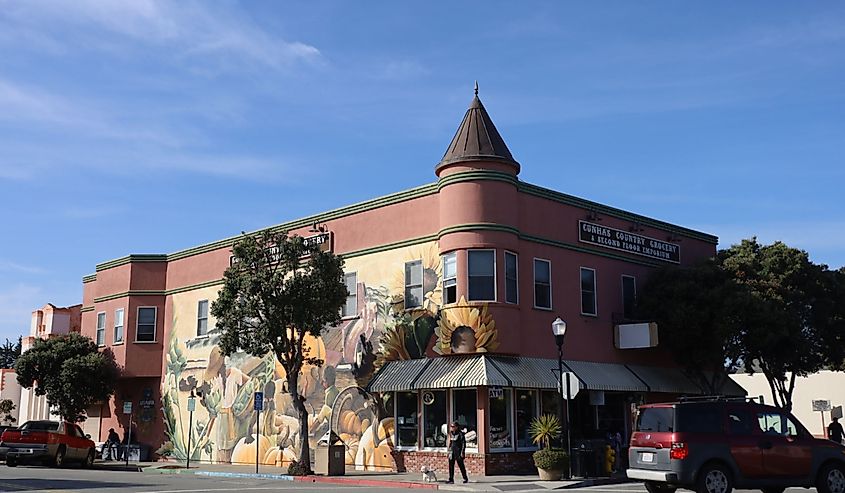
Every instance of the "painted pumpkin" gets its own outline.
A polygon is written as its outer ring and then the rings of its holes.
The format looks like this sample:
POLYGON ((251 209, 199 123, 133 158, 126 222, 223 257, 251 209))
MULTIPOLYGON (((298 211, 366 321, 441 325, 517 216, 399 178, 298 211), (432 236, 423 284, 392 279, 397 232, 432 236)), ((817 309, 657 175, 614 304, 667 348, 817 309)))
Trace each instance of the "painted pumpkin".
MULTIPOLYGON (((231 463, 235 464, 240 463, 255 463, 256 457, 256 448, 255 439, 256 435, 251 435, 252 441, 247 444, 247 436, 240 439, 233 450, 232 454, 231 463)), ((258 457, 264 457, 271 446, 270 440, 261 434, 258 439, 258 457)))

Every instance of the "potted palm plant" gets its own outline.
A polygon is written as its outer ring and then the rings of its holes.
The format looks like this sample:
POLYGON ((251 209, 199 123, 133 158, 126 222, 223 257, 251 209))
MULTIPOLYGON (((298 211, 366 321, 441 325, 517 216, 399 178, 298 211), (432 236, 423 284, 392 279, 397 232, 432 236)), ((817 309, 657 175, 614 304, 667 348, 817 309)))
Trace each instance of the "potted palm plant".
POLYGON ((551 442, 553 438, 560 435, 562 427, 559 419, 553 415, 543 415, 534 419, 530 425, 529 432, 533 442, 541 448, 533 454, 534 463, 537 468, 541 480, 559 480, 563 472, 568 466, 568 457, 566 451, 551 448, 551 442))

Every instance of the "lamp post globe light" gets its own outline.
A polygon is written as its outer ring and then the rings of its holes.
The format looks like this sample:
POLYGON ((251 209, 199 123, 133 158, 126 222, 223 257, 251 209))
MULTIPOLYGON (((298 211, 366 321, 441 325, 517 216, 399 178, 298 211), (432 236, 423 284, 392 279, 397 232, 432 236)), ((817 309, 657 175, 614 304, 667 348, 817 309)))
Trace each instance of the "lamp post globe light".
MULTIPOLYGON (((567 323, 558 316, 551 324, 552 331, 558 350, 558 375, 560 376, 559 387, 559 397, 558 412, 559 420, 565 423, 564 430, 566 434, 566 453, 571 454, 570 433, 570 428, 569 395, 571 394, 569 386, 569 379, 566 378, 566 404, 565 422, 563 416, 564 400, 564 390, 563 355, 562 350, 567 327, 567 323)), ((566 477, 569 478, 571 474, 571 469, 567 469, 566 477)), ((561 436, 561 441, 563 444, 563 437, 561 436)))

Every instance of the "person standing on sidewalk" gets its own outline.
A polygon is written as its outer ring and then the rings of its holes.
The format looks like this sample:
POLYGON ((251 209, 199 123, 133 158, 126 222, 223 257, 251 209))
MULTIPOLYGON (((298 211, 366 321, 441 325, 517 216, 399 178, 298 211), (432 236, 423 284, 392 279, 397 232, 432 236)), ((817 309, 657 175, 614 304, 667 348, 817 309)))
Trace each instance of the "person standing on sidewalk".
POLYGON ((466 445, 466 440, 464 434, 460 428, 457 420, 451 424, 449 436, 448 451, 449 477, 447 483, 454 483, 454 470, 455 462, 457 462, 463 477, 463 483, 467 483, 468 479, 464 462, 466 445))
POLYGON ((840 444, 842 443, 843 433, 843 427, 838 421, 839 418, 834 418, 828 427, 828 438, 833 441, 840 444))

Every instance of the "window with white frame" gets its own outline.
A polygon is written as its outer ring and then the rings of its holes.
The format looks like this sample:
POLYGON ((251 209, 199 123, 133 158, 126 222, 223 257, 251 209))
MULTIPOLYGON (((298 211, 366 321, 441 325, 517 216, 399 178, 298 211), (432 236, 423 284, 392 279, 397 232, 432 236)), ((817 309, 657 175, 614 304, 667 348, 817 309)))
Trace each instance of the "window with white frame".
POLYGON ((448 423, 446 392, 445 390, 422 390, 423 418, 423 446, 426 448, 442 448, 446 446, 448 430, 448 423))
POLYGON ((496 271, 495 262, 495 250, 468 250, 468 300, 473 301, 496 301, 496 284, 495 275, 496 271))
POLYGON ((197 336, 205 336, 208 332, 208 309, 209 305, 208 300, 199 300, 197 307, 197 336))
POLYGON ((535 308, 548 309, 552 308, 551 288, 551 265, 550 261, 542 259, 534 259, 534 304, 535 308))
POLYGON ((533 419, 538 416, 537 409, 537 390, 531 390, 519 389, 515 391, 516 396, 515 400, 516 414, 516 426, 517 448, 537 448, 532 440, 530 432, 530 425, 533 419))
POLYGON ((442 256, 443 268, 443 300, 444 304, 457 303, 457 274, 456 253, 452 252, 442 256))
POLYGON ((632 276, 624 275, 622 277, 622 287, 623 309, 624 317, 631 320, 634 316, 636 301, 636 278, 632 276))
POLYGON ((406 309, 421 307, 423 300, 423 268, 421 259, 405 263, 405 296, 404 305, 406 309))
POLYGON ((518 304, 518 256, 514 253, 505 251, 504 255, 505 263, 505 300, 507 303, 518 304))
POLYGON ((452 421, 457 421, 460 427, 465 434, 466 444, 467 448, 477 448, 478 444, 477 415, 477 390, 473 388, 471 389, 457 389, 452 391, 452 406, 453 412, 452 421))
POLYGON ((581 299, 581 314, 594 316, 597 315, 596 290, 596 274, 594 269, 582 267, 580 269, 581 299))
POLYGON ((341 315, 343 317, 352 317, 357 316, 358 311, 357 302, 357 273, 353 272, 344 274, 344 281, 348 293, 345 304, 342 308, 341 315))
POLYGON ((490 414, 489 425, 489 446, 491 450, 511 450, 513 445, 512 439, 511 398, 511 389, 489 387, 489 410, 490 414))
POLYGON ((106 316, 106 312, 101 312, 97 314, 96 338, 96 342, 98 346, 105 346, 105 334, 106 316))
POLYGON ((417 447, 418 441, 418 396, 417 392, 396 392, 395 397, 396 422, 397 436, 398 440, 396 444, 400 447, 417 447))
POLYGON ((155 342, 156 320, 157 311, 156 307, 139 307, 136 326, 136 342, 155 342))
POLYGON ((114 326, 113 341, 115 344, 123 342, 124 338, 124 308, 119 309, 115 310, 114 319, 114 326))

